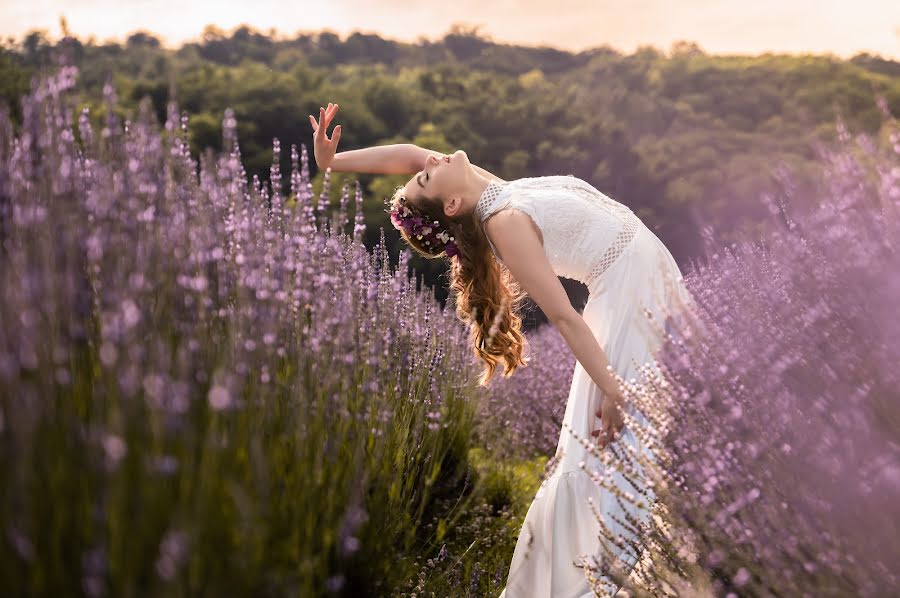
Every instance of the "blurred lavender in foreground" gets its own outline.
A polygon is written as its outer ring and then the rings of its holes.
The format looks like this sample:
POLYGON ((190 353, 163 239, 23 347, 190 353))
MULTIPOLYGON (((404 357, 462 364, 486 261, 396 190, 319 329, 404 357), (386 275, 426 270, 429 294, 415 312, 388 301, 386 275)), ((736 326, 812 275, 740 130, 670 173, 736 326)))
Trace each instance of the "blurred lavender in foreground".
POLYGON ((499 459, 527 459, 539 455, 551 455, 555 452, 565 411, 566 401, 576 362, 573 354, 558 330, 550 325, 544 325, 528 334, 527 339, 530 360, 528 368, 523 368, 510 378, 501 378, 486 388, 479 400, 477 423, 478 446, 483 446, 499 459))
MULTIPOLYGON (((684 275, 699 310, 670 332, 659 362, 662 375, 645 368, 642 383, 629 386, 626 393, 653 422, 655 430, 643 430, 655 443, 659 464, 639 461, 653 476, 658 500, 650 528, 644 530, 643 557, 630 577, 618 576, 629 596, 887 596, 900 594, 900 319, 895 313, 900 301, 900 131, 882 99, 878 102, 886 118, 878 140, 862 135, 852 139, 841 119, 837 120, 838 147, 816 146, 823 172, 816 202, 794 196, 790 171, 779 165, 772 170, 783 188, 780 196, 763 196, 773 217, 766 237, 719 250, 706 230, 707 261, 684 275), (816 206, 802 213, 791 213, 806 205, 816 206)), ((481 403, 478 430, 483 443, 495 453, 514 456, 553 455, 574 360, 558 333, 546 326, 528 336, 534 354, 530 368, 489 388, 481 403)), ((585 567, 617 578, 613 562, 585 567)), ((625 469, 627 460, 611 454, 611 467, 625 469)))
POLYGON ((709 261, 686 279, 699 306, 698 318, 668 341, 661 359, 666 377, 650 377, 637 393, 663 432, 658 487, 661 508, 647 537, 648 554, 626 585, 632 595, 825 597, 900 595, 900 321, 896 312, 900 299, 900 130, 882 102, 886 120, 880 141, 862 135, 853 140, 839 120, 839 148, 818 147, 824 169, 818 207, 803 214, 793 214, 789 173, 781 171, 784 198, 765 197, 778 223, 766 238, 717 251, 707 237, 709 261))
MULTIPOLYGON (((171 102, 162 132, 145 97, 135 121, 118 122, 114 87, 103 88, 107 109, 98 132, 85 111, 74 130, 66 96, 78 71, 69 66, 38 83, 23 101, 23 126, 18 135, 0 106, 0 462, 0 576, 9 595, 69 595, 76 586, 89 596, 170 595, 172 583, 189 595, 313 595, 382 587, 412 574, 401 558, 420 537, 422 518, 440 484, 464 467, 471 420, 472 364, 462 325, 426 293, 418 294, 407 275, 409 252, 403 251, 397 272, 391 272, 384 237, 372 256, 364 248, 360 189, 357 184, 352 232, 346 235, 348 188, 344 188, 339 210, 329 216, 321 198, 314 206, 305 148, 291 147, 290 196, 282 194, 278 169, 273 167, 273 189, 245 180, 233 112, 225 111, 223 156, 205 155, 198 166, 187 151, 188 120, 171 102)), ((445 484, 439 490, 449 497, 456 489, 445 484)))

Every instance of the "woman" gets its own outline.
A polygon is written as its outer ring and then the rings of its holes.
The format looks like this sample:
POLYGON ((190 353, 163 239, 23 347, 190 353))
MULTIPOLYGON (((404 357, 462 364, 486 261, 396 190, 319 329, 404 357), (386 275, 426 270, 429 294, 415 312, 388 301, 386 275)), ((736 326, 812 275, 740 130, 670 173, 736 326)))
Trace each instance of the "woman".
MULTIPOLYGON (((595 596, 585 570, 601 560, 617 562, 626 575, 638 561, 639 526, 646 523, 655 495, 645 481, 641 464, 654 457, 642 434, 631 428, 650 424, 632 402, 626 402, 620 380, 634 382, 645 364, 652 367, 670 322, 668 316, 692 303, 677 265, 663 243, 627 208, 576 177, 555 175, 506 181, 471 163, 463 150, 447 156, 406 143, 335 153, 341 132, 338 124, 330 141, 324 134, 339 106, 330 104, 312 122, 316 164, 321 168, 343 171, 415 174, 403 187, 398 187, 390 203, 391 221, 414 251, 428 257, 449 256, 457 315, 470 326, 473 351, 486 367, 479 383, 486 384, 502 361, 506 377, 528 362, 523 359, 524 338, 516 308, 526 292, 559 330, 577 359, 552 474, 543 481, 527 513, 516 545, 502 598, 577 598, 595 596), (573 308, 557 276, 578 279, 588 286, 589 299, 581 314, 573 308), (615 468, 600 450, 608 447, 629 467, 615 468)), ((622 584, 596 574, 603 589, 613 596, 622 584)))

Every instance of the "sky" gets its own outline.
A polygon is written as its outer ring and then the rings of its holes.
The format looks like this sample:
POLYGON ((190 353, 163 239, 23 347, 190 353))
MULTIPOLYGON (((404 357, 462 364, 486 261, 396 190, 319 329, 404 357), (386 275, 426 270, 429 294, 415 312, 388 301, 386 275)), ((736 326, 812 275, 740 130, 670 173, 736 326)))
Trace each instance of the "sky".
POLYGON ((244 24, 264 34, 275 33, 280 39, 327 29, 344 39, 353 32, 372 33, 397 41, 414 42, 422 38, 437 42, 454 26, 478 30, 479 34, 498 43, 553 47, 574 52, 606 45, 627 54, 646 44, 667 52, 674 41, 692 41, 709 54, 829 53, 846 59, 862 51, 900 60, 900 0, 317 0, 0 0, 0 38, 21 40, 27 31, 42 30, 53 41, 63 36, 59 18, 65 17, 70 33, 85 42, 92 34, 98 42, 122 41, 133 32, 144 31, 161 39, 165 47, 175 47, 186 41, 198 41, 205 25, 215 25, 227 33, 244 24))

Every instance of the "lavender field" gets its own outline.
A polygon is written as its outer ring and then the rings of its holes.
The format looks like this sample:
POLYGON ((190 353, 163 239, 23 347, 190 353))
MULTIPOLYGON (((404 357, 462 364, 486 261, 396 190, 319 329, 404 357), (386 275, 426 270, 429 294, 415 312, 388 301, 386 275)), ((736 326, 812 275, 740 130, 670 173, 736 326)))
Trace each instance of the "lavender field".
MULTIPOLYGON (((528 333, 530 366, 482 388, 463 324, 410 275, 408 250, 393 264, 383 240, 372 252, 363 244, 362 204, 382 201, 345 186, 338 206, 327 206, 329 175, 317 193, 310 181, 306 146, 290 145, 291 173, 279 172, 281 144, 275 139, 270 186, 244 174, 234 112, 223 113, 223 152, 193 158, 187 147, 191 115, 169 102, 166 122, 159 124, 148 101, 124 122, 118 115, 116 89, 106 85, 104 114, 77 113, 68 96, 79 70, 68 66, 34 83, 23 101, 20 131, 0 105, 0 572, 9 596, 496 596, 502 589, 521 521, 556 445, 574 361, 561 336, 549 325, 528 333)), ((790 171, 779 169, 784 193, 760 197, 772 214, 764 235, 722 247, 707 230, 707 257, 684 271, 699 309, 669 337, 661 361, 663 374, 628 383, 628 394, 655 423, 660 461, 652 466, 660 501, 641 561, 619 596, 891 596, 900 593, 900 273, 900 128, 884 103, 879 136, 854 135, 838 120, 839 145, 818 147, 820 188, 814 197, 795 197, 790 171)), ((613 443, 609 466, 620 462, 613 443)))

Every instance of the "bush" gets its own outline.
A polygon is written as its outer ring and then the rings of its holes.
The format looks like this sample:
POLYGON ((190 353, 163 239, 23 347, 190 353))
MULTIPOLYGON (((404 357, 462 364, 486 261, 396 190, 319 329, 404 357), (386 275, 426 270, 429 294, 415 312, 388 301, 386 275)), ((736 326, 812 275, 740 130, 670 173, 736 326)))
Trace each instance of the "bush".
POLYGON ((67 96, 78 70, 67 67, 35 84, 23 102, 24 122, 17 136, 5 111, 0 114, 0 425, 0 574, 9 595, 314 595, 382 592, 415 573, 404 558, 431 536, 423 528, 440 503, 465 494, 473 411, 474 371, 462 324, 414 287, 407 274, 408 251, 393 272, 383 240, 371 256, 362 244, 361 194, 357 186, 352 231, 346 234, 348 188, 333 214, 313 198, 305 152, 293 147, 289 197, 282 192, 277 138, 270 190, 244 176, 233 113, 227 110, 223 122, 224 154, 193 161, 187 148, 188 120, 172 102, 162 132, 146 100, 135 121, 118 122, 115 89, 105 86, 106 111, 98 133, 86 110, 73 131, 67 96))

